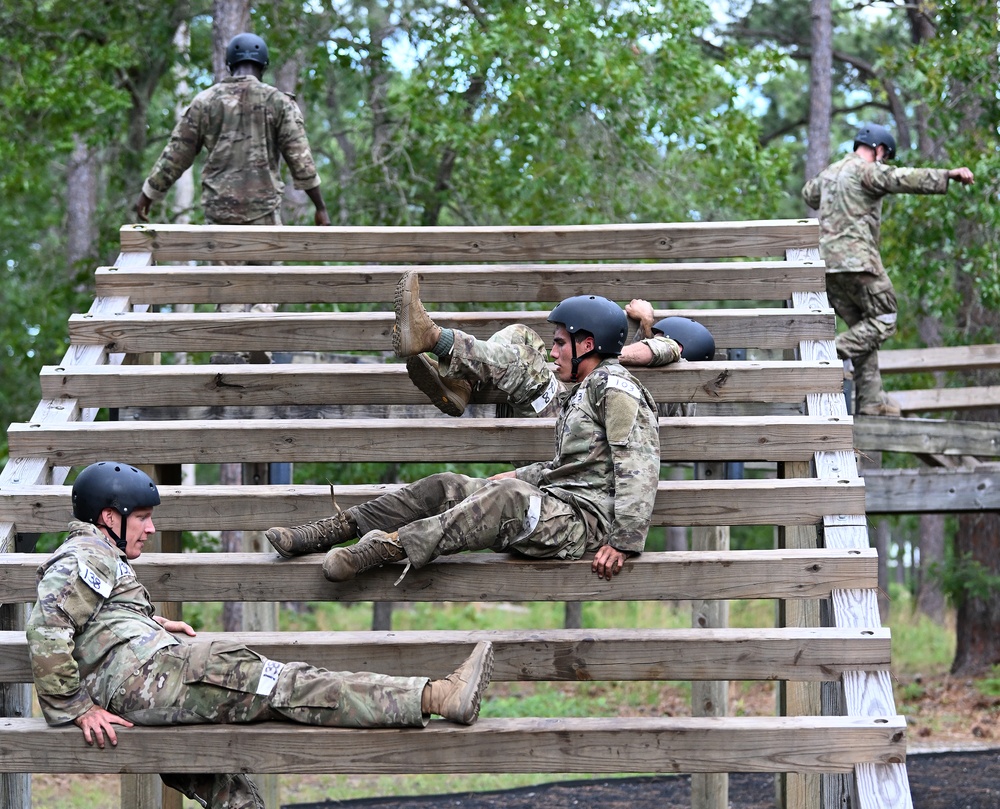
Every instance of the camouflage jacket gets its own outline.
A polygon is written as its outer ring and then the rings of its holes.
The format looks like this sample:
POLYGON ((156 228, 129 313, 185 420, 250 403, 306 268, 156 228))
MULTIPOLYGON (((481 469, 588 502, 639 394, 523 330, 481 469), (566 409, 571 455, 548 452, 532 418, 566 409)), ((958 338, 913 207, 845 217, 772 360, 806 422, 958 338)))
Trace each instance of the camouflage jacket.
POLYGON ((139 583, 126 557, 93 525, 73 521, 67 541, 38 568, 38 598, 32 610, 26 630, 34 682, 43 715, 50 726, 72 722, 96 704, 106 709, 115 690, 160 649, 180 642, 153 620, 153 610, 147 590, 139 583))
POLYGON ((280 156, 288 163, 295 189, 306 190, 317 187, 320 183, 309 147, 301 113, 293 98, 252 76, 228 77, 198 94, 176 125, 168 142, 143 185, 143 192, 153 201, 161 200, 204 147, 208 155, 202 170, 202 204, 207 218, 216 223, 241 224, 255 220, 275 210, 281 201, 284 186, 280 176, 280 156))
POLYGON ((639 552, 643 550, 651 519, 659 475, 659 443, 656 405, 650 393, 615 359, 606 359, 580 383, 559 394, 561 409, 556 422, 556 453, 553 460, 516 469, 517 477, 538 486, 548 493, 575 506, 595 521, 601 542, 624 552, 639 552))
POLYGON ((806 204, 819 212, 820 236, 820 251, 829 272, 867 272, 880 275, 885 273, 879 251, 882 198, 888 194, 906 193, 917 194, 944 194, 948 188, 947 169, 896 167, 866 161, 855 153, 851 154, 828 167, 804 186, 801 195, 806 204))

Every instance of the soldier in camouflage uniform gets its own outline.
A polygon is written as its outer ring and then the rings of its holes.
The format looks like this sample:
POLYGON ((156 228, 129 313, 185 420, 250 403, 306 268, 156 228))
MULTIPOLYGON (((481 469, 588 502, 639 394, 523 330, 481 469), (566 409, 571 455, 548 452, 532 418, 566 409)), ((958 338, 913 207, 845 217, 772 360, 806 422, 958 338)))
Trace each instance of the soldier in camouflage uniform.
MULTIPOLYGON (((498 412, 516 417, 556 417, 559 409, 557 394, 564 389, 547 362, 545 343, 537 333, 520 323, 500 330, 485 342, 458 331, 452 351, 437 360, 422 353, 408 358, 406 364, 409 377, 437 408, 450 416, 462 415, 475 387, 492 386, 504 392, 507 401, 498 406, 498 412)), ((683 360, 707 360, 714 354, 714 341, 707 329, 694 321, 683 318, 668 318, 654 323, 654 308, 644 299, 633 299, 625 308, 626 314, 638 322, 639 327, 631 342, 624 346, 619 357, 620 364, 628 366, 663 366, 683 360), (687 346, 680 342, 681 336, 688 342, 687 346)))
MULTIPOLYGON (((295 528, 271 528, 266 535, 278 552, 286 556, 322 551, 363 534, 359 544, 330 550, 324 562, 324 573, 331 581, 344 581, 386 562, 403 560, 418 568, 440 555, 481 548, 539 558, 579 559, 587 551, 595 552, 592 571, 608 580, 621 571, 626 558, 643 551, 660 473, 656 406, 649 392, 616 360, 628 333, 627 317, 616 303, 594 296, 579 296, 562 301, 548 316, 556 328, 552 349, 557 381, 566 387, 552 393, 558 404, 555 458, 481 480, 451 473, 434 475, 324 520, 295 528)), ((405 357, 428 351, 463 363, 462 350, 476 348, 461 331, 439 329, 421 306, 416 272, 408 272, 397 287, 393 344, 397 356, 405 357)), ((530 354, 544 364, 544 354, 532 348, 530 354)))
MULTIPOLYGON (((443 680, 324 670, 302 663, 282 663, 268 659, 240 644, 225 641, 193 642, 183 637, 196 635, 188 624, 155 616, 147 593, 129 562, 139 557, 148 535, 153 533, 152 510, 160 502, 157 488, 145 473, 125 464, 102 462, 83 469, 73 486, 74 521, 67 540, 38 570, 38 597, 26 628, 34 682, 44 717, 51 726, 73 722, 82 729, 87 744, 117 744, 115 726, 251 722, 278 719, 332 727, 423 727, 432 713, 466 725, 475 722, 493 664, 492 644, 482 642, 454 673, 443 680)), ((263 809, 263 805, 251 781, 243 774, 164 774, 163 781, 209 809, 263 809)))
POLYGON ((853 362, 856 405, 854 412, 864 415, 899 416, 900 410, 883 390, 877 355, 878 347, 896 332, 897 302, 891 281, 882 264, 879 249, 882 200, 886 194, 945 194, 952 179, 966 185, 974 183, 973 173, 967 168, 933 169, 888 166, 882 161, 895 159, 896 143, 888 130, 879 125, 865 125, 857 134, 852 153, 827 168, 803 187, 802 197, 806 204, 819 212, 820 252, 827 266, 827 291, 832 306, 849 328, 835 339, 838 356, 853 362))
POLYGON ((227 65, 232 75, 197 95, 175 127, 169 141, 145 181, 136 208, 140 220, 147 221, 151 204, 162 199, 203 148, 208 155, 202 173, 202 204, 208 224, 281 225, 279 209, 284 187, 280 174, 279 159, 283 157, 289 168, 295 188, 305 191, 315 206, 315 225, 330 225, 330 219, 319 188, 320 184, 307 139, 303 119, 294 97, 261 81, 270 57, 265 42, 255 35, 246 33, 234 37, 227 46, 227 65))

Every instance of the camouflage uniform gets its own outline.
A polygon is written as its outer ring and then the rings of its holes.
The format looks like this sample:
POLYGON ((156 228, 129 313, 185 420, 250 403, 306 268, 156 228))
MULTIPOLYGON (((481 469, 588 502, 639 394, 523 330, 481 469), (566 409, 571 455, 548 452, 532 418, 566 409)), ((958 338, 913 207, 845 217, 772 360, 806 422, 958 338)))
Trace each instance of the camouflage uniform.
MULTIPOLYGON (((283 664, 265 658, 242 645, 224 641, 205 643, 171 635, 154 620, 149 596, 125 556, 93 524, 73 522, 68 539, 38 570, 38 599, 27 622, 27 637, 35 686, 44 717, 50 726, 71 723, 96 704, 139 725, 239 723, 278 719, 336 727, 395 727, 427 725, 421 710, 421 697, 427 677, 392 677, 370 673, 333 672, 300 663, 283 664)), ((213 808, 263 807, 250 780, 239 774, 164 774, 163 780, 189 797, 213 808)))
POLYGON ((153 202, 161 200, 204 147, 208 156, 202 171, 202 203, 207 220, 214 224, 281 224, 266 218, 275 213, 281 201, 284 185, 280 177, 279 158, 283 156, 289 167, 295 188, 305 191, 317 187, 320 183, 309 147, 300 110, 291 97, 251 75, 227 78, 198 94, 175 127, 170 139, 143 185, 143 191, 153 202))
POLYGON ((882 198, 889 193, 944 194, 948 188, 948 170, 888 166, 882 163, 869 162, 854 152, 829 167, 805 185, 801 195, 806 204, 819 211, 820 234, 820 252, 827 266, 827 289, 831 305, 849 328, 835 340, 839 357, 853 360, 858 413, 886 402, 878 366, 877 349, 896 332, 897 305, 892 283, 882 264, 879 251, 882 198))
MULTIPOLYGON (((505 393, 515 417, 558 416, 561 406, 558 395, 566 389, 551 370, 547 360, 547 345, 536 332, 521 324, 514 324, 496 333, 486 341, 482 341, 458 330, 454 331, 454 347, 448 356, 439 360, 439 371, 442 377, 467 379, 476 384, 491 384, 505 393)), ((680 346, 675 341, 661 335, 640 341, 654 354, 650 366, 659 366, 677 362, 680 358, 680 346)))
MULTIPOLYGON (((410 563, 418 568, 438 556, 468 550, 512 551, 531 557, 576 559, 606 544, 626 553, 642 552, 652 513, 659 473, 659 446, 656 406, 649 392, 615 359, 605 359, 584 381, 557 393, 556 454, 553 460, 516 469, 516 479, 483 480, 450 473, 436 474, 348 511, 362 535, 371 530, 396 531, 410 563)), ((519 407, 546 410, 534 395, 541 379, 554 378, 544 365, 544 353, 532 346, 532 331, 524 330, 525 343, 503 347, 515 351, 525 364, 505 374, 497 367, 490 372, 510 394, 520 390, 519 407), (523 385, 525 379, 535 379, 533 392, 523 385)), ((469 337, 456 331, 451 364, 461 363, 469 337)))

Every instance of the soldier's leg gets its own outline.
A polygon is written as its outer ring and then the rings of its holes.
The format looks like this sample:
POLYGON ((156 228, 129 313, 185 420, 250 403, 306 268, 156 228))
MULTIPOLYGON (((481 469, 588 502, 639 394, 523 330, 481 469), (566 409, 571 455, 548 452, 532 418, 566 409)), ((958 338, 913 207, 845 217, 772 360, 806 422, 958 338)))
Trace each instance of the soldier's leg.
POLYGON ((252 780, 246 775, 241 773, 223 774, 198 774, 170 773, 161 775, 161 780, 168 786, 174 789, 206 809, 266 809, 265 804, 252 780))
POLYGON ((851 359, 854 366, 854 377, 856 393, 856 412, 863 414, 884 415, 899 415, 898 409, 884 392, 878 364, 878 348, 897 330, 897 302, 892 284, 887 275, 876 275, 867 273, 849 274, 839 274, 856 276, 852 293, 859 316, 849 329, 838 336, 836 343, 839 356, 851 359))
POLYGON ((499 552, 513 551, 536 557, 580 558, 586 548, 587 526, 570 506, 526 482, 511 478, 488 481, 486 485, 443 513, 414 522, 399 529, 398 539, 413 567, 420 567, 438 556, 469 550, 490 549, 499 552))
POLYGON ((359 535, 363 535, 375 529, 392 532, 414 521, 440 514, 450 509, 489 483, 486 479, 473 478, 454 473, 441 473, 429 476, 346 511, 356 523, 359 535))
POLYGON ((440 360, 440 371, 443 378, 464 378, 476 383, 493 385, 506 395, 517 417, 527 417, 552 414, 556 397, 562 388, 548 364, 546 344, 535 331, 521 324, 516 324, 500 330, 485 342, 458 330, 454 330, 454 344, 451 352, 440 360))

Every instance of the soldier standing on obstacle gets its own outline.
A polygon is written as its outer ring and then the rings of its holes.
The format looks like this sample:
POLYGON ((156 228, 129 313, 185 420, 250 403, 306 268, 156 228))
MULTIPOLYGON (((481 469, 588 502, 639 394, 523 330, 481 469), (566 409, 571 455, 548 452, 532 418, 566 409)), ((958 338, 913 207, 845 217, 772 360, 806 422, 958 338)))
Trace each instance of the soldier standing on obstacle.
POLYGON ((197 95, 175 127, 168 142, 145 181, 135 208, 141 221, 147 221, 152 203, 161 200, 203 149, 208 153, 202 172, 202 204, 208 224, 281 225, 279 208, 284 187, 280 174, 279 159, 283 157, 289 168, 295 188, 305 191, 315 206, 314 224, 321 227, 330 223, 300 111, 292 96, 261 82, 270 58, 267 46, 259 36, 242 32, 228 43, 225 60, 232 75, 197 95))
POLYGON ((852 153, 828 167, 804 186, 801 197, 809 207, 819 211, 820 253, 827 266, 827 292, 834 310, 849 327, 835 339, 838 357, 853 361, 856 396, 855 412, 863 415, 900 416, 900 409, 883 390, 877 355, 878 347, 897 331, 897 302, 892 283, 882 264, 879 250, 882 198, 889 194, 945 194, 952 179, 968 186, 974 182, 973 172, 966 167, 947 169, 891 167, 882 162, 895 159, 896 142, 884 126, 868 123, 857 132, 852 153))
MULTIPOLYGON (((581 295, 562 301, 547 318, 555 327, 552 350, 557 381, 567 387, 552 394, 558 402, 555 458, 481 480, 451 473, 434 475, 324 520, 293 528, 271 528, 265 535, 284 557, 328 550, 323 572, 330 581, 345 581, 387 562, 406 560, 409 566, 421 567, 440 555, 480 549, 518 553, 527 557, 577 559, 589 550, 595 552, 591 570, 609 580, 620 572, 626 558, 644 550, 660 472, 656 406, 649 392, 617 361, 628 331, 627 316, 617 304, 602 297, 581 295), (333 548, 363 534, 361 542, 346 548, 333 548)), ((417 272, 406 273, 397 287, 393 343, 396 356, 409 357, 429 351, 456 364, 474 365, 494 348, 461 332, 438 327, 420 304, 417 272)), ((531 347, 525 356, 537 356, 544 367, 544 354, 531 347)))
MULTIPOLYGON (((155 531, 151 513, 160 500, 156 486, 145 473, 124 463, 102 462, 87 467, 77 476, 72 492, 74 517, 67 540, 38 570, 38 596, 26 629, 34 682, 43 715, 49 725, 77 724, 89 745, 117 745, 115 726, 243 723, 282 719, 314 725, 353 728, 425 726, 432 713, 461 724, 475 723, 493 665, 492 644, 483 641, 457 670, 441 681, 422 677, 396 677, 364 672, 334 672, 297 662, 279 663, 236 643, 190 641, 195 632, 188 624, 155 616, 146 589, 139 583, 130 562, 140 556, 147 537, 155 531)), ((180 774, 161 774, 163 782, 210 809, 265 809, 252 782, 243 774, 180 774)))

